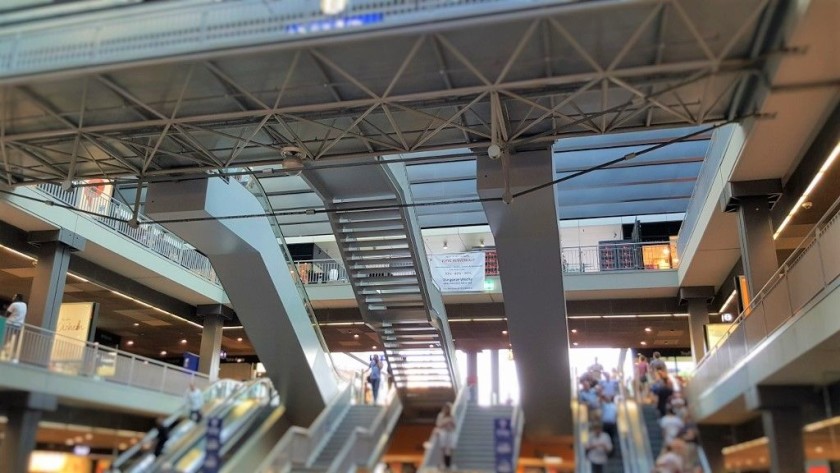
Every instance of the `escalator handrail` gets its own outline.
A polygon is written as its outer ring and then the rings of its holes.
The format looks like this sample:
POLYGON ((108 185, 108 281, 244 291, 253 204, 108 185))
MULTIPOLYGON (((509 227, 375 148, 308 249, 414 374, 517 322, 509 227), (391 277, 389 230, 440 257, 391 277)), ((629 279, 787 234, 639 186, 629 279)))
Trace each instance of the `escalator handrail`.
MULTIPOLYGON (((270 401, 275 392, 270 380, 266 379, 260 379, 245 384, 219 406, 209 413, 207 417, 224 417, 243 400, 243 397, 251 395, 255 391, 266 389, 269 394, 268 399, 270 401)), ((152 471, 158 471, 162 465, 169 462, 174 458, 180 459, 205 437, 207 428, 206 424, 202 423, 195 426, 173 450, 165 451, 161 457, 157 458, 153 466, 152 471)), ((226 439, 224 437, 221 442, 224 444, 226 439)))
POLYGON ((257 471, 268 471, 277 472, 286 471, 294 464, 308 463, 311 457, 315 454, 322 443, 328 441, 330 432, 335 428, 351 405, 352 395, 354 387, 350 384, 337 394, 327 407, 322 411, 309 428, 304 428, 297 426, 291 427, 269 453, 261 464, 257 471))
POLYGON ((629 472, 648 473, 654 468, 655 463, 646 426, 642 414, 641 406, 635 400, 628 391, 624 383, 619 383, 619 388, 621 403, 618 407, 619 421, 624 420, 624 429, 619 429, 620 439, 622 443, 622 451, 625 470, 629 472), (631 415, 630 410, 635 411, 635 416, 631 415))
POLYGON ((384 451, 390 438, 389 433, 393 431, 402 411, 402 404, 397 392, 396 386, 392 386, 386 397, 386 406, 377 415, 370 428, 356 427, 348 440, 331 463, 326 473, 345 473, 357 470, 357 466, 366 467, 369 471, 384 451))
MULTIPOLYGON (((452 414, 455 419, 456 427, 454 435, 457 439, 463 422, 470 398, 470 391, 469 386, 464 385, 460 390, 453 404, 452 410, 452 414)), ((433 429, 421 466, 421 470, 425 468, 437 468, 440 459, 442 454, 442 448, 440 442, 440 438, 433 429)))
POLYGON ((524 432, 525 419, 524 416, 524 411, 520 405, 513 406, 512 423, 514 437, 513 466, 513 471, 518 471, 518 461, 522 443, 522 439, 524 432))
POLYGON ((576 397, 572 401, 574 417, 574 435, 576 440, 575 445, 575 469, 576 473, 591 473, 591 465, 587 458, 585 445, 588 441, 589 432, 588 425, 588 407, 583 403, 579 402, 576 397))
MULTIPOLYGON (((118 456, 111 466, 111 471, 118 471, 129 461, 139 454, 147 453, 144 448, 152 442, 156 440, 158 433, 157 429, 152 429, 138 442, 130 448, 118 456)), ((223 392, 224 398, 234 394, 226 392, 232 390, 235 392, 244 385, 237 381, 226 379, 215 381, 210 387, 204 390, 204 402, 207 403, 220 397, 219 392, 223 392)), ((163 423, 167 428, 171 428, 178 420, 188 415, 188 406, 184 405, 177 410, 165 419, 163 423)))

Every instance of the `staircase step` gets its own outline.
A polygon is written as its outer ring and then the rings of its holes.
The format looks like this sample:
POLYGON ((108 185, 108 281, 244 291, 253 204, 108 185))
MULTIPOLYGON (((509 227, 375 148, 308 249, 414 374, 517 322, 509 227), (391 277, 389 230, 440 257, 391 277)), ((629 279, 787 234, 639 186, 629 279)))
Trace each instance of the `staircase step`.
POLYGON ((409 256, 407 257, 370 259, 360 260, 351 260, 354 262, 349 267, 350 270, 361 270, 383 268, 414 268, 414 259, 409 256))
POLYGON ((360 287, 379 287, 410 284, 419 285, 418 276, 391 276, 387 275, 385 276, 371 276, 357 279, 356 282, 360 287))
POLYGON ((408 237, 406 237, 404 228, 396 230, 373 230, 362 232, 343 233, 341 236, 341 241, 349 243, 369 243, 378 245, 391 244, 408 241, 408 237))
POLYGON ((401 219, 396 220, 363 221, 353 221, 345 223, 339 225, 339 232, 342 234, 347 234, 356 232, 388 230, 399 230, 405 233, 406 227, 405 222, 401 219))
POLYGON ((386 274, 393 274, 397 276, 417 276, 413 266, 404 265, 396 266, 391 266, 383 265, 376 267, 370 267, 362 269, 356 269, 352 270, 352 275, 356 278, 362 279, 379 276, 386 274))
POLYGON ((353 222, 391 221, 397 221, 402 222, 402 216, 398 209, 387 209, 385 210, 377 210, 343 211, 339 214, 338 221, 339 224, 345 224, 353 222))
POLYGON ((380 249, 349 247, 345 249, 348 254, 348 260, 357 263, 362 261, 368 263, 382 262, 400 258, 411 258, 411 251, 405 244, 403 248, 398 248, 380 249))

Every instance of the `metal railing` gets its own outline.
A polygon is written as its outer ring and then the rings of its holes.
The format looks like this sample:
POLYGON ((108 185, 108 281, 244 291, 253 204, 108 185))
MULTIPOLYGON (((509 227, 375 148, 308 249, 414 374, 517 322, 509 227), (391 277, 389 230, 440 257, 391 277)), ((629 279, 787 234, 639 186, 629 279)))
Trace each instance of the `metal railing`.
POLYGON ((399 419, 402 409, 402 404, 397 392, 396 386, 392 386, 386 397, 386 406, 379 412, 370 428, 358 427, 353 431, 349 440, 339 452, 327 470, 327 473, 353 473, 360 469, 371 471, 376 462, 384 452, 390 440, 390 435, 399 419))
POLYGON ((20 326, 6 325, 2 340, 3 344, 0 353, 0 361, 23 364, 67 375, 88 377, 168 394, 183 395, 191 383, 203 389, 210 383, 206 375, 138 355, 61 335, 36 326, 26 325, 20 326))
POLYGON ((321 36, 338 34, 349 31, 361 31, 473 16, 477 12, 486 14, 552 5, 556 0, 359 0, 350 3, 345 11, 335 15, 322 13, 319 2, 310 0, 248 0, 233 2, 220 2, 216 0, 194 0, 175 2, 155 2, 130 9, 115 9, 31 22, 0 29, 0 77, 128 61, 295 40, 303 36, 321 36))
MULTIPOLYGON (((443 461, 443 452, 441 442, 441 437, 437 434, 437 430, 433 430, 420 468, 420 472, 430 472, 438 470, 443 461)), ((455 419, 456 429, 453 435, 457 439, 465 417, 469 402, 471 398, 471 386, 464 385, 459 392, 452 407, 452 414, 455 419)))
POLYGON ((85 217, 113 230, 204 279, 218 286, 221 284, 208 258, 178 237, 144 216, 138 216, 138 220, 141 224, 135 227, 128 224, 133 215, 132 209, 127 205, 107 195, 95 191, 93 187, 82 187, 65 190, 59 184, 43 183, 35 188, 62 203, 97 215, 84 214, 85 217))
MULTIPOLYGON (((582 273, 624 271, 665 270, 676 268, 671 256, 673 252, 671 242, 649 242, 615 243, 600 245, 573 247, 563 247, 562 252, 563 272, 568 273, 582 273)), ((349 282, 347 271, 341 262, 329 259, 319 259, 315 260, 295 260, 298 275, 303 283, 308 285, 321 284, 345 284, 349 282)), ((498 264, 491 264, 486 267, 485 276, 499 276, 498 264)), ((485 253, 490 261, 495 261, 495 252, 488 249, 485 253)), ((399 276, 400 274, 391 270, 382 270, 392 275, 399 276)), ((393 268, 393 265, 383 263, 382 268, 393 268)))
POLYGON ((810 302, 827 294, 838 286, 840 273, 840 199, 837 199, 800 245, 781 266, 730 326, 724 335, 706 354, 696 367, 689 391, 693 398, 704 390, 714 386, 715 382, 742 363, 748 354, 806 308, 810 302))

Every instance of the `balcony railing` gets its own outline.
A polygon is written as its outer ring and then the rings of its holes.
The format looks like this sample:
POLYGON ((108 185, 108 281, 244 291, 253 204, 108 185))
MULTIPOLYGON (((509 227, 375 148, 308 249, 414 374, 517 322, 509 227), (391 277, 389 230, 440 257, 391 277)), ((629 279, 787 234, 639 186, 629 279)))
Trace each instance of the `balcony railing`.
MULTIPOLYGON (((670 242, 643 243, 611 243, 594 246, 566 247, 562 249, 563 269, 565 273, 583 273, 625 271, 660 270, 674 269, 676 265, 672 258, 673 248, 670 242)), ((321 284, 344 284, 348 282, 347 271, 341 262, 329 259, 319 259, 317 260, 299 260, 295 262, 301 281, 306 285, 321 284)), ((499 276, 499 268, 495 250, 485 250, 485 276, 499 276)), ((400 275, 389 268, 389 274, 400 275)), ((393 268, 393 265, 383 264, 383 267, 393 268)))
MULTIPOLYGON (((753 298, 749 305, 735 320, 721 339, 708 352, 696 368, 692 384, 702 390, 710 386, 746 358, 748 354, 792 318, 801 313, 810 302, 828 293, 836 286, 835 282, 840 274, 840 198, 832 207, 764 287, 753 298)), ((701 391, 691 390, 695 396, 701 391)))
POLYGON ((45 183, 39 185, 36 189, 65 204, 96 215, 85 214, 88 218, 129 238, 155 253, 164 257, 217 286, 221 284, 208 258, 178 237, 142 215, 137 218, 142 223, 135 228, 126 222, 132 218, 133 212, 127 205, 105 194, 96 191, 94 187, 84 187, 65 190, 58 184, 45 183))
POLYGON ((20 364, 47 370, 56 373, 73 376, 81 376, 174 395, 184 395, 191 382, 202 389, 208 385, 209 381, 206 375, 138 355, 65 336, 34 326, 27 325, 19 326, 6 324, 1 337, 0 362, 20 364))

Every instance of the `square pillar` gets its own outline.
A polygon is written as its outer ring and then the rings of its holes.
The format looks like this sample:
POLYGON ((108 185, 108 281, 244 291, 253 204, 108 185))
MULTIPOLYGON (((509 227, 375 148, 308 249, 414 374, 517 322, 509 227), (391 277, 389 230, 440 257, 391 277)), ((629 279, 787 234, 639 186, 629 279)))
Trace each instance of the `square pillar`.
POLYGON ((805 450, 803 429, 804 425, 803 405, 819 405, 822 401, 821 397, 809 386, 756 386, 747 392, 745 396, 747 409, 761 411, 764 434, 767 438, 771 473, 788 473, 805 471, 805 450))
POLYGON ((498 404, 500 403, 500 363, 499 358, 500 354, 499 350, 493 349, 495 350, 490 350, 491 369, 491 403, 498 404))
POLYGON ((723 211, 738 213, 739 240, 743 265, 751 299, 768 282, 779 266, 773 236, 774 230, 769 210, 782 193, 782 185, 778 179, 752 181, 730 182, 724 190, 722 205, 723 211))
POLYGON ((198 316, 203 317, 203 325, 202 336, 199 355, 199 364, 198 371, 209 376, 210 380, 213 381, 218 379, 220 364, 221 344, 223 332, 224 321, 231 318, 233 311, 225 306, 218 304, 211 305, 202 305, 197 307, 196 312, 198 316))
POLYGON ((467 374, 466 381, 469 388, 470 396, 470 402, 477 405, 478 399, 478 391, 477 387, 478 381, 478 351, 475 349, 470 349, 466 351, 467 359, 467 374))
POLYGON ((707 350, 705 336, 705 327, 709 322, 708 304, 714 297, 714 288, 710 286, 696 286, 694 287, 684 287, 680 288, 680 303, 687 305, 689 316, 689 330, 692 353, 695 363, 699 363, 705 355, 707 350))
POLYGON ((71 231, 63 230, 33 232, 29 234, 29 243, 38 246, 37 257, 37 265, 29 296, 26 323, 39 326, 51 331, 55 330, 59 311, 62 301, 71 253, 75 251, 84 250, 85 240, 71 231))
POLYGON ((40 420, 44 411, 54 411, 57 406, 57 397, 39 394, 23 393, 10 394, 2 403, 7 417, 4 439, 0 448, 0 473, 18 473, 28 471, 31 453, 36 444, 36 436, 40 420))

